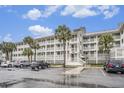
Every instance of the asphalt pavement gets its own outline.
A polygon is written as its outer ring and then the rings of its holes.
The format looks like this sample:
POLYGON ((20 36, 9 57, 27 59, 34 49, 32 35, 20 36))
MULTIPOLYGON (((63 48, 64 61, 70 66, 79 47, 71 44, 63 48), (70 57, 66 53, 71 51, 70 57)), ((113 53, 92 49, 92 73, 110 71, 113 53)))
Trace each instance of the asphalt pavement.
POLYGON ((15 88, 124 88, 124 74, 118 73, 107 73, 102 69, 104 68, 87 68, 82 71, 79 75, 63 75, 62 73, 65 71, 72 69, 73 68, 65 68, 67 69, 61 68, 49 68, 38 71, 33 71, 29 68, 22 69, 18 68, 0 68, 0 87, 15 88))

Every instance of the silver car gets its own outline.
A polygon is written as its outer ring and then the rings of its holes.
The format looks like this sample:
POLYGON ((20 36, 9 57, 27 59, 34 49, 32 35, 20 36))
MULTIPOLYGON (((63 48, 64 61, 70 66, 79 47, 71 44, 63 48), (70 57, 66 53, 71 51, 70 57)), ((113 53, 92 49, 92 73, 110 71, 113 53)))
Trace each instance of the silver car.
POLYGON ((15 63, 8 61, 3 61, 5 62, 1 62, 1 67, 13 67, 13 64, 15 63))

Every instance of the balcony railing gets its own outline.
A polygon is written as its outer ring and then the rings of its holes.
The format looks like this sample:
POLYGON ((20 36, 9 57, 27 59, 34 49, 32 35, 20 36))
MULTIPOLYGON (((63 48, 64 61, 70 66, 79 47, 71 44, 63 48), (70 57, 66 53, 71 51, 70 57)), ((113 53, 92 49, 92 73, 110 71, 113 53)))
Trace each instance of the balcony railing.
POLYGON ((91 39, 87 40, 82 40, 85 42, 83 43, 91 42, 95 42, 97 40, 95 39, 91 39))

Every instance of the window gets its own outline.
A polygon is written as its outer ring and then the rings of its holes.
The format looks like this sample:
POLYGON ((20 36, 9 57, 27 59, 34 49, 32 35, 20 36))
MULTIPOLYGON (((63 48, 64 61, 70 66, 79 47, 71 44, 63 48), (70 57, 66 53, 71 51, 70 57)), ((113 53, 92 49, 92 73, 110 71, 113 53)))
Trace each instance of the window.
POLYGON ((60 52, 57 52, 57 55, 60 55, 60 52))
POLYGON ((118 49, 117 52, 117 56, 122 56, 122 52, 123 50, 122 49, 118 49))

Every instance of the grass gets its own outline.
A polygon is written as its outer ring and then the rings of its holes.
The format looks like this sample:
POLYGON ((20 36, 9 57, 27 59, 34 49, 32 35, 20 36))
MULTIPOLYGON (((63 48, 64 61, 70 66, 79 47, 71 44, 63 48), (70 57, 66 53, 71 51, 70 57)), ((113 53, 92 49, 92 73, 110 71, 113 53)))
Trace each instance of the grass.
MULTIPOLYGON (((59 68, 64 66, 61 64, 50 64, 50 67, 55 68, 59 68)), ((70 65, 66 65, 65 69, 66 68, 74 68, 78 66, 76 66, 70 65)))
POLYGON ((50 67, 56 68, 63 67, 63 65, 61 64, 51 64, 50 67))
POLYGON ((92 67, 103 67, 103 64, 88 64, 92 67))

